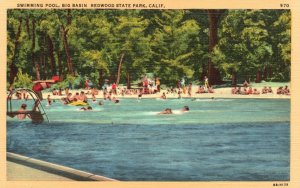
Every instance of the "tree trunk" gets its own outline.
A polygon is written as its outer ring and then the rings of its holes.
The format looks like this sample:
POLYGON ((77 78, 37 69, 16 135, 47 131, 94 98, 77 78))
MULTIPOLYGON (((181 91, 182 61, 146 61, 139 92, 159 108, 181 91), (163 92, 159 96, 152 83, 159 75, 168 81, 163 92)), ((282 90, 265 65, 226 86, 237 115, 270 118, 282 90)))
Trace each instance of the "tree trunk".
POLYGON ((30 27, 29 18, 27 18, 26 21, 26 27, 29 41, 31 38, 30 27))
POLYGON ((67 25, 70 25, 72 21, 71 10, 72 9, 68 9, 67 12, 67 25))
POLYGON ((42 60, 43 66, 43 75, 44 75, 43 79, 46 80, 47 79, 47 75, 46 62, 47 61, 45 53, 43 55, 43 62, 42 60))
POLYGON ((110 74, 109 79, 108 78, 109 82, 112 82, 116 80, 116 78, 115 74, 110 74))
POLYGON ((44 57, 44 70, 46 77, 43 79, 49 79, 49 73, 48 62, 48 58, 45 52, 44 57))
POLYGON ((272 78, 273 74, 272 76, 272 67, 270 66, 266 66, 264 69, 263 75, 263 79, 266 80, 270 78, 272 78))
POLYGON ((116 82, 117 86, 119 84, 121 71, 122 64, 125 53, 122 53, 120 59, 118 67, 117 77, 116 82))
POLYGON ((10 85, 9 88, 11 89, 13 88, 13 84, 16 76, 18 72, 18 68, 16 67, 15 63, 17 56, 17 54, 19 46, 19 42, 20 42, 19 40, 21 32, 22 20, 20 17, 19 21, 19 25, 14 45, 14 53, 12 59, 12 61, 10 65, 10 72, 9 81, 10 85))
POLYGON ((268 68, 270 67, 266 66, 265 67, 263 73, 263 77, 262 78, 263 80, 267 80, 268 78, 268 68))
MULTIPOLYGON (((218 31, 218 23, 220 16, 224 11, 225 10, 216 10, 210 9, 212 10, 208 10, 209 29, 209 50, 210 54, 212 53, 214 48, 218 41, 218 35, 217 37, 218 31)), ((216 69, 211 59, 212 58, 209 58, 208 65, 208 78, 211 85, 218 84, 222 83, 221 78, 220 71, 216 69)))
POLYGON ((268 72, 269 78, 272 78, 273 76, 273 74, 272 67, 269 67, 268 72))
MULTIPOLYGON (((35 66, 36 80, 41 80, 40 69, 39 63, 36 61, 34 63, 35 66)), ((43 77, 45 77, 44 75, 43 77)))
POLYGON ((59 51, 60 50, 57 50, 58 62, 58 73, 60 77, 60 81, 62 81, 64 76, 63 75, 62 64, 61 55, 59 51))
POLYGON ((71 61, 70 52, 69 46, 68 44, 68 40, 67 36, 68 30, 66 30, 64 26, 61 26, 61 29, 63 37, 63 42, 66 55, 67 59, 67 61, 68 73, 73 76, 74 76, 73 66, 71 61))
POLYGON ((42 70, 44 69, 42 69, 43 67, 43 58, 44 60, 43 54, 41 54, 39 60, 38 64, 38 68, 41 69, 41 70, 39 70, 40 74, 40 76, 43 80, 45 78, 44 71, 40 71, 42 70))
POLYGON ((220 84, 222 83, 221 78, 221 76, 219 70, 217 70, 213 64, 213 63, 209 58, 208 65, 208 77, 210 85, 220 84))
POLYGON ((258 83, 260 83, 262 79, 262 73, 259 69, 259 71, 257 71, 256 78, 255 82, 258 83))
POLYGON ((238 73, 234 72, 232 74, 232 86, 236 86, 237 84, 237 74, 238 73))
POLYGON ((103 77, 103 70, 101 70, 103 69, 99 70, 99 88, 101 89, 103 85, 104 82, 103 77))
POLYGON ((39 64, 36 60, 35 53, 35 21, 33 18, 32 23, 32 46, 31 50, 32 56, 32 66, 33 64, 35 68, 36 80, 40 80, 41 79, 40 75, 40 71, 39 64))
POLYGON ((47 34, 48 44, 49 55, 50 61, 51 71, 53 76, 56 75, 57 75, 56 65, 55 62, 54 53, 54 49, 53 42, 50 36, 48 35, 47 34))
POLYGON ((127 89, 131 89, 130 76, 129 72, 127 72, 126 75, 127 85, 127 89))

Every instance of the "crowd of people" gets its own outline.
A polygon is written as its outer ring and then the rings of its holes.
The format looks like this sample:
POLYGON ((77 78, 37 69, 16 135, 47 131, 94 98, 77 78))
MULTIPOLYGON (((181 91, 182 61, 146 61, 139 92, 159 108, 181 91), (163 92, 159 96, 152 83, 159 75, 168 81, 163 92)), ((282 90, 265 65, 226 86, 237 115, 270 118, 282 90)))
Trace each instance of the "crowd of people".
MULTIPOLYGON (((77 91, 73 94, 69 88, 59 89, 54 88, 51 92, 53 96, 61 96, 61 99, 64 104, 69 104, 78 101, 87 102, 88 98, 91 98, 94 103, 97 98, 102 98, 98 96, 102 93, 103 100, 108 100, 117 103, 121 101, 117 98, 120 96, 124 97, 129 96, 137 96, 138 99, 141 99, 143 95, 154 95, 161 99, 167 99, 167 96, 177 96, 177 98, 188 97, 192 98, 194 94, 215 93, 215 91, 209 83, 207 78, 205 76, 204 85, 199 85, 198 89, 193 88, 192 82, 185 86, 185 79, 178 80, 177 87, 166 88, 162 91, 160 86, 160 82, 158 78, 155 78, 154 81, 145 77, 143 81, 143 87, 128 89, 125 87, 120 87, 115 83, 109 84, 107 81, 104 85, 102 91, 92 87, 86 87, 81 92, 77 91), (156 88, 152 88, 153 85, 156 88)), ((271 94, 286 95, 290 95, 290 90, 288 86, 281 86, 274 92, 271 86, 265 86, 260 90, 251 86, 246 80, 242 86, 236 86, 231 89, 231 94, 238 95, 250 95, 271 94)), ((20 91, 16 92, 15 97, 17 99, 23 99, 27 100, 29 96, 26 91, 20 91)), ((50 95, 47 96, 48 105, 51 105, 52 101, 50 95)))
MULTIPOLYGON (((61 96, 61 101, 65 104, 69 104, 78 101, 87 102, 90 97, 94 103, 97 98, 102 98, 98 96, 102 93, 103 100, 108 100, 117 103, 121 101, 117 98, 120 96, 124 97, 129 96, 137 96, 138 99, 141 99, 143 95, 151 95, 156 94, 156 96, 161 99, 167 99, 167 96, 172 96, 172 98, 177 95, 177 98, 187 97, 191 98, 194 94, 215 93, 214 89, 212 87, 208 82, 206 78, 204 84, 205 85, 200 85, 193 94, 193 88, 192 83, 190 83, 186 86, 184 81, 179 80, 177 84, 177 88, 171 87, 167 88, 162 91, 160 87, 156 84, 156 89, 152 90, 148 88, 147 84, 140 88, 127 89, 126 87, 118 87, 115 82, 110 85, 107 82, 104 89, 100 90, 93 88, 86 88, 81 91, 77 91, 73 94, 69 88, 62 89, 60 88, 58 89, 54 88, 51 92, 53 97, 56 96, 61 96), (145 88, 147 85, 147 89, 145 88)), ((286 95, 290 95, 290 90, 288 86, 281 86, 274 92, 271 86, 265 86, 260 90, 251 86, 246 80, 242 86, 236 86, 231 89, 231 94, 238 95, 250 95, 271 94, 286 95)), ((15 93, 15 99, 23 99, 27 100, 29 96, 27 92, 22 90, 15 93)), ((48 94, 47 99, 49 105, 51 105, 53 101, 50 94, 48 94)), ((158 79, 154 80, 158 83, 158 79)))
POLYGON ((289 90, 288 86, 282 87, 284 86, 280 86, 277 90, 277 92, 276 93, 280 95, 290 95, 290 88, 289 90))
POLYGON ((234 87, 233 89, 232 87, 231 93, 233 94, 248 95, 253 95, 251 94, 255 95, 259 95, 260 93, 256 88, 248 87, 244 87, 243 89, 240 87, 234 87))
MULTIPOLYGON (((80 110, 87 111, 93 110, 91 106, 87 104, 89 97, 93 102, 97 102, 97 98, 101 98, 99 96, 102 91, 102 99, 97 103, 100 105, 104 105, 104 100, 110 101, 114 103, 119 103, 118 95, 124 97, 129 96, 136 95, 137 99, 141 99, 143 95, 160 94, 154 96, 159 96, 158 99, 166 100, 168 95, 173 95, 173 97, 177 95, 179 99, 183 97, 182 96, 191 98, 193 94, 193 88, 192 83, 185 84, 185 79, 178 80, 175 88, 173 87, 167 88, 162 91, 160 85, 160 81, 157 77, 153 80, 149 79, 145 76, 142 82, 141 87, 138 88, 128 89, 125 87, 120 87, 115 83, 109 84, 107 80, 101 90, 89 86, 88 79, 85 83, 84 91, 78 91, 73 94, 69 88, 59 89, 53 88, 50 94, 47 95, 47 105, 50 106, 56 100, 51 98, 51 93, 53 97, 55 96, 61 96, 61 100, 63 104, 71 104, 74 102, 81 102, 86 103, 86 106, 80 108, 80 110)), ((246 80, 242 86, 233 87, 231 90, 231 94, 238 95, 252 95, 269 94, 286 95, 290 95, 290 90, 288 86, 282 86, 278 87, 275 94, 271 86, 265 86, 259 90, 253 87, 246 80)), ((212 93, 216 93, 210 84, 206 76, 204 79, 204 85, 200 85, 194 94, 212 93)), ((27 106, 24 102, 21 106, 19 110, 17 110, 21 113, 16 116, 20 119, 24 119, 27 117, 34 119, 31 113, 26 114, 27 106)), ((20 90, 15 93, 15 99, 22 100, 28 100, 29 96, 26 90, 20 90)), ((157 114, 173 114, 172 109, 168 108, 157 114)), ((189 111, 189 106, 185 106, 181 111, 189 111)), ((36 104, 32 111, 36 111, 37 105, 36 104)))
MULTIPOLYGON (((240 86, 232 88, 231 93, 233 94, 248 95, 252 95, 269 94, 274 94, 273 90, 271 86, 265 86, 259 91, 258 89, 254 88, 252 88, 250 84, 246 81, 243 83, 243 87, 240 86)), ((287 85, 285 87, 281 86, 277 89, 276 94, 281 95, 290 95, 290 90, 287 85)))
POLYGON ((28 100, 29 96, 26 90, 19 90, 21 91, 17 91, 15 95, 16 99, 20 100, 25 99, 23 100, 28 100))

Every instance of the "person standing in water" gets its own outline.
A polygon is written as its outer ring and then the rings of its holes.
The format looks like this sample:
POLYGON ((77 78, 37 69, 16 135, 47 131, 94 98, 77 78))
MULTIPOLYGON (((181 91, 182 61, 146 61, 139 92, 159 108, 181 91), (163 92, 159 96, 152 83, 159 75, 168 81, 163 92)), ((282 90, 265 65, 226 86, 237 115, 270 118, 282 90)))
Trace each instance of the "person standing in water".
POLYGON ((27 113, 26 107, 27 109, 27 104, 22 104, 19 110, 17 111, 20 112, 17 116, 19 120, 22 120, 26 118, 26 116, 30 118, 31 118, 30 115, 25 113, 26 111, 27 113))
POLYGON ((30 111, 26 110, 27 106, 26 104, 22 104, 19 110, 18 109, 19 114, 17 115, 18 119, 22 120, 26 118, 26 116, 31 119, 33 123, 38 124, 38 123, 42 123, 44 120, 43 116, 40 111, 37 111, 38 105, 40 104, 40 100, 39 99, 35 101, 34 106, 32 110, 33 111, 30 111))
POLYGON ((166 99, 167 98, 165 92, 163 92, 162 96, 159 98, 163 99, 166 99))
POLYGON ((49 94, 47 98, 48 105, 51 105, 52 103, 52 101, 49 94))
POLYGON ((94 93, 92 93, 92 101, 95 102, 96 102, 96 97, 94 93))

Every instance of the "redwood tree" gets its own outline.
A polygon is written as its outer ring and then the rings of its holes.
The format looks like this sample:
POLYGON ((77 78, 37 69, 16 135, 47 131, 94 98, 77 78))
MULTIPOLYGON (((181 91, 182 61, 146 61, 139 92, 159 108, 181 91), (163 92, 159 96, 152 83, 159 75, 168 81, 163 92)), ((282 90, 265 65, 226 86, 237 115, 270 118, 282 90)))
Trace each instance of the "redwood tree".
MULTIPOLYGON (((224 10, 209 9, 208 11, 207 9, 208 14, 209 28, 209 50, 210 54, 212 53, 214 48, 218 42, 218 25, 221 15, 226 11, 224 10)), ((210 84, 219 84, 222 82, 220 72, 214 65, 214 64, 211 59, 212 58, 209 58, 208 65, 208 74, 207 76, 209 80, 210 84)))
POLYGON ((22 24, 22 18, 19 18, 19 24, 18 29, 15 40, 14 45, 14 52, 12 60, 10 65, 10 69, 9 84, 10 84, 9 88, 12 89, 14 81, 15 78, 18 72, 18 69, 15 63, 18 51, 20 41, 19 40, 21 34, 22 24))
POLYGON ((47 34, 48 46, 48 51, 50 60, 51 72, 53 76, 57 74, 56 66, 55 62, 54 51, 54 47, 53 42, 50 36, 48 35, 47 34))
POLYGON ((74 76, 73 63, 72 65, 70 50, 68 38, 68 34, 69 28, 68 28, 71 24, 71 10, 67 10, 66 20, 64 20, 60 14, 62 12, 58 12, 59 17, 61 22, 61 26, 60 27, 62 36, 63 44, 65 52, 67 65, 68 71, 69 74, 73 76, 74 76), (65 24, 63 23, 66 22, 65 24))

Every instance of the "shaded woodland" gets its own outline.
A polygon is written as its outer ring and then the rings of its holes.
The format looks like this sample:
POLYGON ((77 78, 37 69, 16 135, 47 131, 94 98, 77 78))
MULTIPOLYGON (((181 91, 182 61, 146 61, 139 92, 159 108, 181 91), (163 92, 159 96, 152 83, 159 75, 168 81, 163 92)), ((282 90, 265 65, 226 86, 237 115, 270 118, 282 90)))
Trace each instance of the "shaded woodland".
POLYGON ((184 77, 190 82, 203 81, 204 76, 208 76, 210 83, 214 85, 228 81, 233 85, 246 79, 251 82, 272 81, 290 81, 291 51, 291 14, 289 10, 69 10, 7 10, 7 76, 8 86, 19 87, 31 87, 32 81, 37 80, 48 79, 55 75, 59 75, 63 85, 69 82, 73 83, 77 80, 90 79, 95 86, 101 88, 105 79, 115 83, 125 85, 129 88, 147 73, 159 78, 162 84, 169 86, 174 86, 178 80, 184 77))

